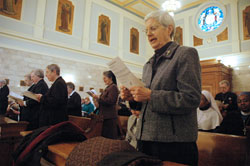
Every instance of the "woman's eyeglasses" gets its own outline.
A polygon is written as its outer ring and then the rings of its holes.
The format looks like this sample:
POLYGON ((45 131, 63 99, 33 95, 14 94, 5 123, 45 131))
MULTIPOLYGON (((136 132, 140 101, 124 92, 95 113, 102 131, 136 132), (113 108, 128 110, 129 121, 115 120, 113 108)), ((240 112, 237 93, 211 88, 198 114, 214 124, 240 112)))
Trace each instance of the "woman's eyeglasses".
POLYGON ((146 29, 142 31, 147 35, 149 32, 154 33, 155 33, 155 31, 162 25, 157 25, 149 27, 149 29, 146 29))

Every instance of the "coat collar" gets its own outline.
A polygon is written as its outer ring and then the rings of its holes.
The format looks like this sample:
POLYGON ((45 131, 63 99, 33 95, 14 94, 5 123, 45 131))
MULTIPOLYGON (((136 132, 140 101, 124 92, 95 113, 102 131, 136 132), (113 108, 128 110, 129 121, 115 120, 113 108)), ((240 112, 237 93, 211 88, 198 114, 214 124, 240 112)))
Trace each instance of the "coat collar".
MULTIPOLYGON (((171 44, 163 54, 161 58, 169 59, 173 59, 172 58, 174 55, 175 50, 180 46, 176 43, 174 42, 171 43, 171 44)), ((154 54, 149 60, 147 63, 152 64, 153 64, 154 58, 154 54)))

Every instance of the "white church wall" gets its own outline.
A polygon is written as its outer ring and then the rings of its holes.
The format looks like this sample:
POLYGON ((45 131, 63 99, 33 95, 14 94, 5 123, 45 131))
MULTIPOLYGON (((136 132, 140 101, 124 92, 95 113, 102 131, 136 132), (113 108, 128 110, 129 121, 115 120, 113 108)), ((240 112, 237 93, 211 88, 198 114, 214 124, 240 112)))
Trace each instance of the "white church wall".
MULTIPOLYGON (((56 57, 35 53, 13 49, 5 48, 0 47, 0 63, 1 61, 0 70, 0 78, 10 79, 9 85, 8 85, 11 91, 21 94, 24 91, 29 87, 20 86, 20 80, 24 80, 24 75, 29 73, 35 69, 42 69, 45 71, 47 65, 54 63, 59 65, 61 72, 61 76, 67 81, 71 81, 75 84, 77 93, 78 91, 82 98, 88 96, 86 93, 90 88, 94 88, 98 93, 100 89, 106 88, 102 79, 102 75, 103 71, 108 70, 108 68, 102 66, 90 64, 83 62, 75 60, 65 60, 64 58, 56 57), (84 87, 84 91, 79 91, 79 86, 84 87)), ((45 76, 45 80, 50 87, 51 81, 50 83, 45 76)))
POLYGON ((102 72, 108 69, 106 64, 115 56, 120 56, 134 73, 140 78, 142 71, 142 67, 146 60, 147 55, 145 54, 146 46, 145 37, 141 34, 143 26, 143 20, 103 0, 101 4, 99 0, 72 0, 74 7, 74 15, 72 36, 70 35, 56 31, 56 23, 58 0, 23 0, 21 19, 19 20, 0 15, 0 44, 1 52, 0 57, 1 59, 0 64, 1 68, 0 77, 9 78, 13 89, 18 91, 18 85, 23 76, 36 67, 45 69, 48 64, 57 63, 62 66, 62 70, 68 74, 70 74, 76 78, 73 82, 78 86, 85 86, 102 88, 106 87, 102 83, 102 72), (140 55, 135 55, 123 50, 127 50, 127 46, 130 40, 121 42, 123 36, 124 24, 131 26, 136 26, 140 32, 140 55), (97 43, 98 16, 101 14, 107 15, 111 20, 111 31, 110 46, 97 43), (4 69, 4 66, 12 66, 13 64, 9 58, 13 60, 16 57, 20 62, 9 71, 4 69), (81 75, 84 77, 90 74, 92 70, 94 72, 91 80, 86 81, 81 79, 81 75), (123 22, 125 17, 134 21, 123 22), (70 69, 72 64, 75 70, 70 69), (22 55, 23 59, 19 56, 22 55), (60 59, 57 61, 54 59, 60 59), (72 61, 72 63, 67 62, 72 61), (31 64, 26 64, 28 62, 31 64))
MULTIPOLYGON (((22 50, 28 50, 32 52, 38 52, 42 51, 49 55, 52 53, 45 50, 37 50, 36 44, 50 47, 61 48, 66 49, 74 55, 77 51, 76 59, 87 59, 77 56, 85 56, 85 54, 93 57, 86 61, 88 63, 95 63, 95 59, 97 62, 99 58, 109 60, 115 56, 126 57, 128 61, 130 58, 123 54, 123 52, 119 49, 123 49, 123 45, 119 45, 121 37, 122 39, 124 34, 119 32, 124 23, 120 21, 126 16, 135 21, 138 25, 138 27, 142 27, 143 23, 142 19, 127 12, 103 0, 101 4, 99 0, 86 0, 80 1, 72 0, 73 5, 75 5, 72 36, 55 30, 58 1, 54 0, 47 1, 41 0, 23 0, 23 4, 21 20, 14 19, 0 15, 0 34, 1 41, 0 46, 3 46, 11 48, 21 48, 18 46, 25 42, 30 41, 30 45, 27 47, 22 47, 22 50), (111 40, 110 38, 111 45, 109 46, 97 43, 97 33, 98 19, 93 16, 99 16, 99 14, 105 14, 110 17, 111 21, 111 40), (8 43, 8 40, 15 40, 22 43, 15 45, 8 43), (33 49, 32 43, 35 43, 33 49)), ((140 74, 144 61, 137 61, 132 63, 138 67, 133 67, 135 73, 140 74)), ((140 47, 141 51, 139 52, 143 53, 145 49, 145 44, 141 44, 140 47)), ((106 67, 106 60, 101 64, 106 67)), ((139 42, 144 42, 143 37, 139 42)), ((65 57, 61 53, 60 56, 65 57)), ((146 56, 142 54, 141 57, 146 56)))

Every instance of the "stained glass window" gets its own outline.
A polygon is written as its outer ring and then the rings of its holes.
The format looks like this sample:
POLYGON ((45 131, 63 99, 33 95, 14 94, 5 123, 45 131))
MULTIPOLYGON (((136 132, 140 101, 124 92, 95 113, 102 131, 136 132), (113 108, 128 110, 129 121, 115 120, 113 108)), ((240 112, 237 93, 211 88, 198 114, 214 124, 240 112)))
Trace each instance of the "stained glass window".
POLYGON ((216 29, 222 24, 224 17, 223 11, 218 7, 216 6, 211 6, 207 8, 200 14, 200 15, 198 19, 198 24, 201 30, 206 32, 210 32, 216 29))

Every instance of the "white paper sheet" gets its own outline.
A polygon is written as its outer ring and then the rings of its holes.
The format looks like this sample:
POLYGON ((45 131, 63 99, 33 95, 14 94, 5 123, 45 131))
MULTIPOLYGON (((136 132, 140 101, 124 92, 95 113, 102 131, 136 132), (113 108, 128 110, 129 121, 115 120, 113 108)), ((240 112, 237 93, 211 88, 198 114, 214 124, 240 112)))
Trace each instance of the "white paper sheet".
POLYGON ((119 57, 116 57, 108 63, 108 65, 109 67, 121 84, 128 88, 132 87, 133 86, 144 86, 144 84, 132 73, 124 63, 119 57))
POLYGON ((17 100, 21 100, 22 101, 23 100, 23 96, 20 95, 14 92, 10 92, 8 96, 9 97, 12 99, 17 100))

